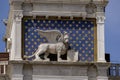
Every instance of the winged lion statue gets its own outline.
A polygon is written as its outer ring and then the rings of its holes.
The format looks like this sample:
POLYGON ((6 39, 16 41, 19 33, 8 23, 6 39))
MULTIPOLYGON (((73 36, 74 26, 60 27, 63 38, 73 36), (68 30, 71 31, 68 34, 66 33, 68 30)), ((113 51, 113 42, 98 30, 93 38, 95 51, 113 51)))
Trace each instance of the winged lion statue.
POLYGON ((46 38, 48 41, 48 43, 43 43, 39 45, 37 50, 36 51, 33 55, 27 56, 26 55, 23 57, 28 58, 30 58, 34 56, 35 56, 35 57, 34 61, 38 61, 42 60, 42 58, 38 56, 44 53, 44 58, 45 60, 49 60, 48 55, 51 54, 57 54, 57 61, 61 61, 63 59, 59 56, 66 54, 68 49, 69 36, 67 32, 64 31, 62 34, 59 30, 47 30, 45 31, 37 29, 36 32, 37 30, 41 37, 42 36, 46 37, 46 38))

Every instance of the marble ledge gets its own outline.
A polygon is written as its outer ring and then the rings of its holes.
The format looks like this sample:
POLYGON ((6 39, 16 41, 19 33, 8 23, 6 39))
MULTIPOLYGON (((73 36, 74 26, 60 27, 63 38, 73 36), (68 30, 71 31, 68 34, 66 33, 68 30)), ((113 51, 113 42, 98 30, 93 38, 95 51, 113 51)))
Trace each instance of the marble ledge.
POLYGON ((23 60, 25 61, 18 60, 20 61, 16 60, 12 60, 8 62, 10 63, 8 64, 27 64, 36 65, 34 64, 38 65, 36 64, 41 65, 66 65, 71 66, 69 65, 80 66, 93 65, 99 65, 103 66, 108 65, 108 67, 109 67, 111 63, 109 62, 68 62, 64 61, 64 62, 50 61, 27 61, 23 60))

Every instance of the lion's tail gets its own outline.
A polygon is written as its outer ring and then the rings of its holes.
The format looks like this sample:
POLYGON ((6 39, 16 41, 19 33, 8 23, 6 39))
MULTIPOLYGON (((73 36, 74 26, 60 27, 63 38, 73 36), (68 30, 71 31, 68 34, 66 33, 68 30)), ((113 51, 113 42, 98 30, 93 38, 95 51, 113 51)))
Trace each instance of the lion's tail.
POLYGON ((29 56, 25 55, 24 54, 24 58, 30 58, 34 56, 36 54, 33 54, 29 56))

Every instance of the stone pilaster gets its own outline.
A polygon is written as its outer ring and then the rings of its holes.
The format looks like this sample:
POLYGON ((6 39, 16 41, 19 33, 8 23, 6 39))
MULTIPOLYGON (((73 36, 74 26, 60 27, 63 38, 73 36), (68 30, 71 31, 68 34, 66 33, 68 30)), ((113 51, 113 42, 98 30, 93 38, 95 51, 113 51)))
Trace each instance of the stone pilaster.
POLYGON ((12 29, 11 38, 12 36, 12 45, 11 54, 12 58, 11 56, 10 60, 22 60, 21 55, 22 51, 21 53, 22 50, 21 49, 21 41, 22 43, 21 38, 21 32, 22 24, 21 26, 22 22, 21 24, 23 15, 22 12, 24 11, 20 10, 13 10, 14 16, 13 20, 14 18, 13 22, 12 29))
POLYGON ((98 12, 96 13, 96 17, 97 21, 96 19, 97 23, 96 21, 97 25, 97 62, 106 62, 105 59, 105 47, 104 34, 104 23, 105 17, 103 12, 98 12))

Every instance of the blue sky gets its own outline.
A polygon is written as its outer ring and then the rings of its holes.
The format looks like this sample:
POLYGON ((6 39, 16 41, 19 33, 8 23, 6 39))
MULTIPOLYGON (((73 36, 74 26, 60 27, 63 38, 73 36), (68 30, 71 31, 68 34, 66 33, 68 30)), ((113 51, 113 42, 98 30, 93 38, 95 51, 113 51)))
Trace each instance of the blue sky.
MULTIPOLYGON (((106 53, 110 53, 111 57, 111 61, 114 62, 120 62, 120 19, 119 21, 120 15, 120 0, 109 0, 109 3, 106 8, 106 13, 104 14, 106 14, 105 29, 105 43, 106 53)), ((7 19, 9 11, 9 0, 0 0, 0 11, 1 9, 0 14, 0 52, 4 52, 5 50, 5 44, 3 40, 2 40, 5 33, 5 31, 6 27, 4 25, 2 21, 3 19, 7 19)))
POLYGON ((106 47, 105 45, 106 51, 108 53, 110 53, 111 57, 111 61, 114 62, 120 62, 120 0, 109 0, 109 3, 106 8, 106 14, 105 29, 105 43, 106 47))

